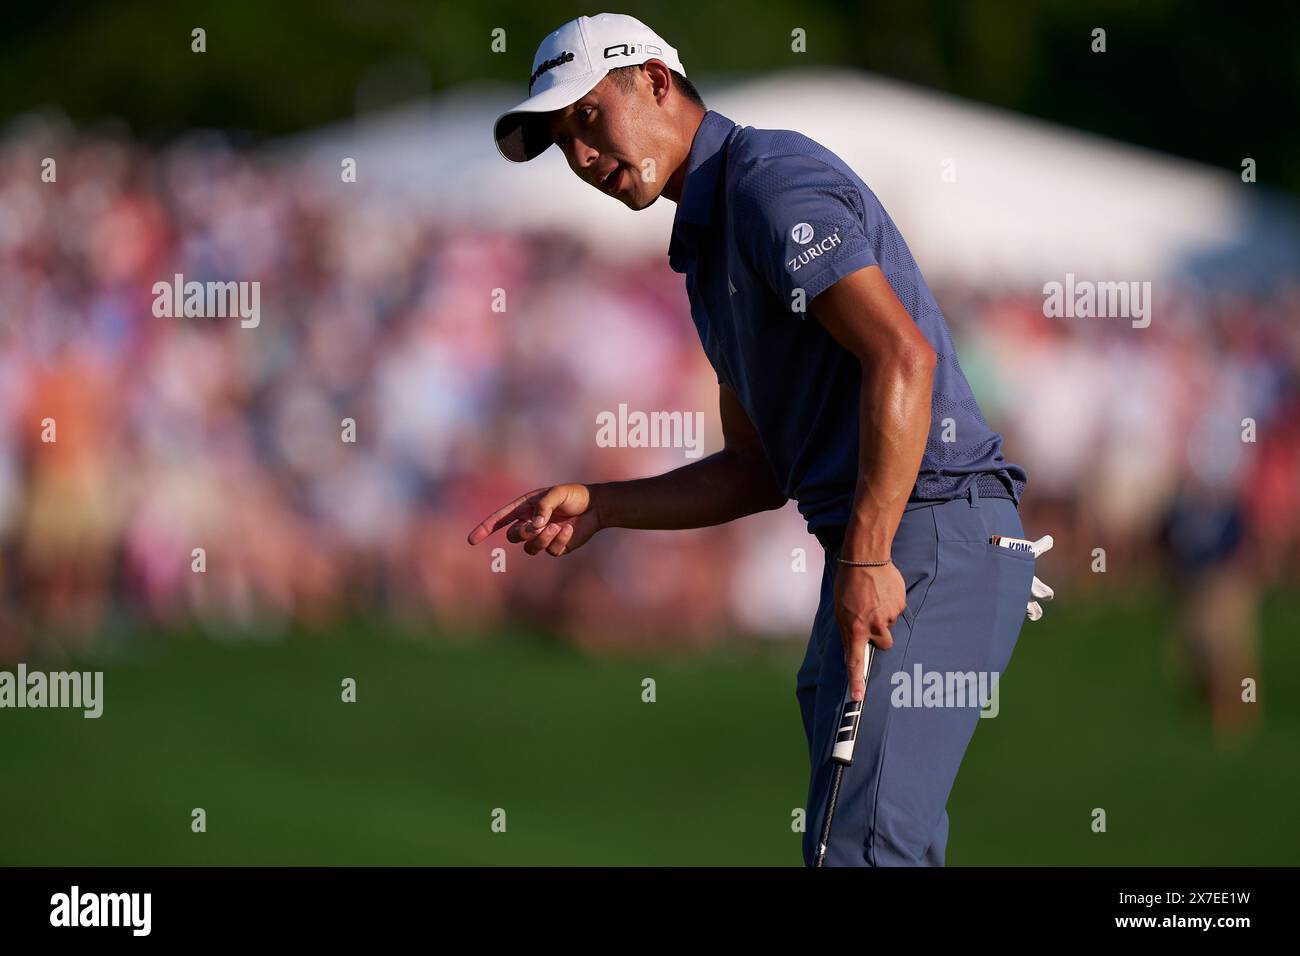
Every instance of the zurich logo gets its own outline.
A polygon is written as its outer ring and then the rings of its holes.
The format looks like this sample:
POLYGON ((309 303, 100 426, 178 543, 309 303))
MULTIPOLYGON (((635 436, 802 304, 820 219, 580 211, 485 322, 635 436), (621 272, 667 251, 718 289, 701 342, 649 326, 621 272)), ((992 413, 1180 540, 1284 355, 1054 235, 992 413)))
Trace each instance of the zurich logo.
POLYGON ((800 222, 793 226, 791 233, 792 240, 802 245, 806 244, 811 241, 814 235, 814 231, 812 226, 805 222, 800 222))

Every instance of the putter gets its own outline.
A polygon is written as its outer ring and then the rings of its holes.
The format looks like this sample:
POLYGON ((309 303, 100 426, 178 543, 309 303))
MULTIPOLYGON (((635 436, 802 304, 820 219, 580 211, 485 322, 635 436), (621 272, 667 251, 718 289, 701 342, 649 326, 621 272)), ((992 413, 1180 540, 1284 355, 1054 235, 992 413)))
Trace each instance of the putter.
POLYGON ((815 866, 819 868, 823 867, 830 837, 832 823, 844 770, 852 764, 856 740, 860 723, 862 709, 865 704, 866 688, 874 654, 874 645, 868 642, 864 670, 864 696, 862 701, 854 701, 851 697, 851 682, 847 682, 841 720, 832 752, 831 759, 836 765, 815 866))

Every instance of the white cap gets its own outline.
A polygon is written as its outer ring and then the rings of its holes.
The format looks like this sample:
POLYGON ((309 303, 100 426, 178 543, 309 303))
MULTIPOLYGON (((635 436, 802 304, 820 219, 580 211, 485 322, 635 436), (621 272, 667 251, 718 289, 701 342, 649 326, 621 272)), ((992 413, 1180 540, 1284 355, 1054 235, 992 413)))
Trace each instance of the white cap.
POLYGON ((516 162, 527 162, 546 150, 553 142, 544 114, 567 107, 588 93, 613 69, 641 64, 651 59, 659 59, 676 72, 686 76, 677 51, 636 18, 619 14, 599 14, 593 17, 582 16, 563 25, 544 39, 534 57, 528 99, 501 115, 495 122, 494 135, 499 150, 506 159, 516 162))

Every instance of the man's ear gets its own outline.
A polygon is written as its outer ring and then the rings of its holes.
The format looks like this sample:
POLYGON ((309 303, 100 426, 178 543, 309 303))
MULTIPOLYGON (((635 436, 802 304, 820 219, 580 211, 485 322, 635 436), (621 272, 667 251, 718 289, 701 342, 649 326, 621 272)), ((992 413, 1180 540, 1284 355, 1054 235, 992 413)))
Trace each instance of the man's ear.
POLYGON ((650 58, 642 66, 650 82, 652 94, 658 104, 662 105, 673 85, 671 72, 668 66, 660 60, 650 58))

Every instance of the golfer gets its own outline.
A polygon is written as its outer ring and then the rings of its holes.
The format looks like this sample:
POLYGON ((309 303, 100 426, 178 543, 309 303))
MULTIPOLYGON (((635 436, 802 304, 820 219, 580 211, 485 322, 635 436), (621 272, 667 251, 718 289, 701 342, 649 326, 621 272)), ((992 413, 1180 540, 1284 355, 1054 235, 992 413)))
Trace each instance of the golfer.
POLYGON ((544 39, 535 57, 526 100, 496 120, 495 143, 508 161, 525 162, 556 145, 580 180, 638 211, 664 197, 677 205, 668 251, 670 267, 683 275, 698 336, 717 376, 724 449, 658 477, 599 484, 560 484, 536 489, 495 511, 468 535, 475 545, 500 528, 529 554, 566 555, 604 528, 687 529, 724 523, 794 501, 825 552, 820 604, 795 688, 812 761, 803 849, 805 865, 815 862, 832 774, 830 755, 847 689, 862 701, 867 643, 876 647, 853 762, 843 777, 824 865, 943 865, 948 830, 946 800, 985 701, 953 701, 911 685, 919 675, 998 675, 1006 668, 1026 613, 1034 567, 1033 554, 992 545, 991 535, 1024 538, 1017 505, 1028 476, 1001 456, 1001 437, 987 425, 961 369, 945 320, 903 238, 875 195, 838 156, 798 132, 743 127, 703 105, 674 48, 632 16, 605 14, 570 21, 544 39))

